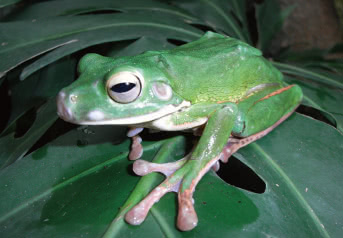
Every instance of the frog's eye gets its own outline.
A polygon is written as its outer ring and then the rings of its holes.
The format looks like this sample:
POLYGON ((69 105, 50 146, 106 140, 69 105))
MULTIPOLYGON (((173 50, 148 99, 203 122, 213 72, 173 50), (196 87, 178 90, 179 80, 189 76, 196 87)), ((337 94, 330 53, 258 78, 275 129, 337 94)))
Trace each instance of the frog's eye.
POLYGON ((139 78, 134 74, 130 72, 122 72, 112 75, 107 82, 107 91, 110 97, 115 101, 119 103, 129 103, 133 101, 140 95, 141 89, 141 83, 139 78))

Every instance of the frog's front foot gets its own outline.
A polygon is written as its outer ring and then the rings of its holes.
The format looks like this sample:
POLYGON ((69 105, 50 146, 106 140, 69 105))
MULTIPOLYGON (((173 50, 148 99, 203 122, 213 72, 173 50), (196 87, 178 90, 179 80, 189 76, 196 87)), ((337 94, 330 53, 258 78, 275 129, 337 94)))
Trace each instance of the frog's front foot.
POLYGON ((179 206, 178 211, 177 226, 180 230, 185 231, 193 229, 197 224, 198 220, 197 215, 193 206, 194 201, 193 198, 193 193, 197 184, 203 176, 211 167, 216 166, 219 158, 219 156, 205 164, 195 160, 189 160, 190 156, 186 156, 186 157, 176 162, 161 164, 153 163, 142 160, 137 160, 133 165, 134 172, 138 175, 143 176, 152 172, 159 172, 164 174, 167 178, 160 185, 155 188, 139 203, 135 206, 126 214, 125 219, 127 222, 133 225, 139 225, 144 221, 151 207, 163 197, 168 192, 178 192, 178 202, 179 206))
POLYGON ((130 149, 129 158, 131 160, 136 160, 140 158, 142 156, 143 152, 143 148, 141 144, 142 140, 140 136, 138 134, 144 129, 142 128, 132 128, 128 131, 127 136, 131 138, 132 138, 131 151, 130 149))

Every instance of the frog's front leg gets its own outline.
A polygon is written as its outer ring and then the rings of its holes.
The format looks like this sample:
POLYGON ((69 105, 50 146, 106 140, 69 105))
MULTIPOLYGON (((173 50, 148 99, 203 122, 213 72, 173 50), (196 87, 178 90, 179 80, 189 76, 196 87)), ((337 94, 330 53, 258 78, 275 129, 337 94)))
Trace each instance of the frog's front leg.
POLYGON ((150 209, 154 203, 158 202, 161 197, 168 192, 178 191, 178 201, 179 205, 178 212, 177 225, 179 229, 184 231, 193 229, 197 225, 198 219, 193 206, 193 193, 197 184, 206 173, 221 157, 221 153, 228 140, 236 118, 237 112, 237 108, 236 104, 230 103, 222 106, 212 113, 209 118, 200 140, 192 153, 188 157, 176 162, 162 165, 156 165, 152 166, 149 162, 142 162, 136 161, 134 165, 134 171, 140 175, 146 174, 150 172, 159 172, 163 173, 167 176, 166 180, 154 189, 139 203, 128 212, 125 217, 126 221, 131 224, 137 225, 143 222, 150 209))

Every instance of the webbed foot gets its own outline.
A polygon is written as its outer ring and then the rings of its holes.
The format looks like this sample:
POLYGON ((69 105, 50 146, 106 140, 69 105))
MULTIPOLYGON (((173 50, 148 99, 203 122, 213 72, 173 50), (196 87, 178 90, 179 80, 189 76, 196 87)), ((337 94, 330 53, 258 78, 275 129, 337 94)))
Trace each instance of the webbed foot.
POLYGON ((138 175, 143 176, 152 172, 159 172, 165 175, 167 179, 154 189, 139 203, 135 206, 126 214, 125 219, 127 222, 133 225, 139 225, 144 221, 151 207, 163 197, 168 192, 178 192, 178 202, 179 206, 178 211, 177 226, 180 230, 185 231, 193 229, 197 225, 198 221, 197 215, 194 208, 193 192, 197 184, 206 172, 217 162, 219 157, 215 158, 203 166, 199 166, 199 161, 195 160, 189 160, 190 154, 184 158, 176 162, 161 164, 153 163, 141 160, 137 160, 133 165, 134 172, 138 175))

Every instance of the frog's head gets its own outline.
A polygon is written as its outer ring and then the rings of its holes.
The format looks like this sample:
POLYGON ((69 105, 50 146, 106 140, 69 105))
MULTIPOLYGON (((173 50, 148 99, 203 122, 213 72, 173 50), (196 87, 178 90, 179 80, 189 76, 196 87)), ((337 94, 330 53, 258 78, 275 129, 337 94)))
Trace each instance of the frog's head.
POLYGON ((60 92, 57 99, 58 113, 61 118, 67 121, 78 124, 97 125, 128 125, 146 123, 177 111, 184 107, 189 106, 189 103, 173 92, 172 88, 168 79, 159 65, 154 62, 153 57, 127 57, 120 59, 116 59, 105 57, 95 54, 88 54, 82 58, 79 64, 80 77, 72 84, 60 92))

